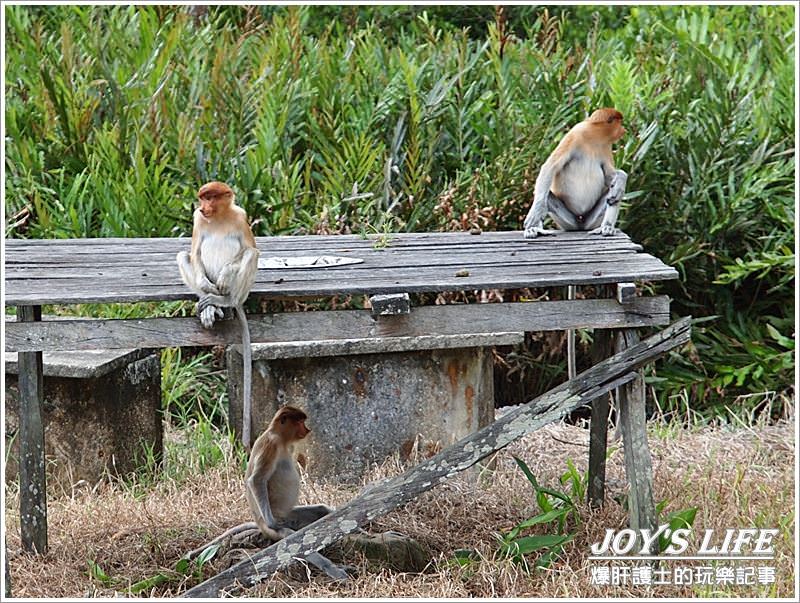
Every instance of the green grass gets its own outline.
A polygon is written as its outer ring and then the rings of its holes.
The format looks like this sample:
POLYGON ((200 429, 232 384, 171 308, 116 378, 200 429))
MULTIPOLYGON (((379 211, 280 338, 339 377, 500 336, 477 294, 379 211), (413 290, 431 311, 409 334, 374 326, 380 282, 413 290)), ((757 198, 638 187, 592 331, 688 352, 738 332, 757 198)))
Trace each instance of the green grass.
POLYGON ((670 358, 655 385, 662 403, 685 388, 701 408, 716 411, 737 395, 791 389, 794 369, 794 14, 791 6, 560 7, 549 10, 519 6, 496 12, 494 7, 213 7, 197 18, 184 7, 14 6, 6 9, 6 236, 13 237, 168 236, 188 235, 194 189, 208 178, 232 183, 260 235, 320 232, 378 233, 382 242, 393 230, 520 229, 538 169, 564 131, 596 107, 614 105, 624 112, 629 133, 617 150, 617 164, 631 174, 620 225, 650 252, 679 269, 681 282, 659 286, 672 297, 675 314, 709 318, 695 330, 693 347, 670 358))
POLYGON ((128 476, 126 483, 138 495, 144 496, 156 482, 182 482, 215 467, 237 464, 243 467, 246 463, 246 453, 229 427, 227 412, 228 404, 224 369, 213 367, 217 363, 212 353, 174 348, 166 348, 161 352, 162 376, 161 383, 164 420, 164 450, 161 459, 150 449, 141 451, 139 468, 134 476, 128 476))

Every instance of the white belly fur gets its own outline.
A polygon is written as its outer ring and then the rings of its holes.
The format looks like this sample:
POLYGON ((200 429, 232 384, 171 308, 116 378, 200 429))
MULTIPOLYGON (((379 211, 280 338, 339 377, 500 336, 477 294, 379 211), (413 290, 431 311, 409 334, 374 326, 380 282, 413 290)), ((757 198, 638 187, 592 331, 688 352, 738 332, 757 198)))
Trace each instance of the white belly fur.
POLYGON ((268 488, 270 505, 273 515, 277 518, 283 517, 297 505, 299 493, 300 477, 294 460, 290 458, 284 458, 279 461, 272 476, 269 481, 268 488), (281 488, 275 488, 271 486, 274 484, 280 484, 281 488))
POLYGON ((601 164, 597 159, 587 156, 570 161, 554 178, 551 188, 552 193, 567 205, 574 215, 579 216, 585 215, 593 208, 605 189, 605 179, 601 164))
POLYGON ((242 245, 239 237, 237 233, 227 234, 221 234, 209 233, 204 235, 201 245, 201 257, 207 275, 210 281, 216 283, 222 269, 227 264, 237 259, 241 252, 242 245))

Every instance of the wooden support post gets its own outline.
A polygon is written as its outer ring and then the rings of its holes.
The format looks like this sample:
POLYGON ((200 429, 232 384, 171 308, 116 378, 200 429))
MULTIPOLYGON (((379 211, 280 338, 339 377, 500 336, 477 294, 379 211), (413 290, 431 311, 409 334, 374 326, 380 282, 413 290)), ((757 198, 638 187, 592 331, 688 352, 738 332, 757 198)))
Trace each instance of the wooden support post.
MULTIPOLYGON (((567 329, 567 359, 568 379, 573 380, 577 374, 576 369, 575 342, 575 329, 567 329)), ((576 285, 569 285, 567 291, 567 299, 571 301, 575 300, 576 290, 576 285)))
POLYGON ((4 585, 4 595, 6 599, 11 598, 12 594, 10 571, 9 566, 7 545, 4 543, 4 585))
MULTIPOLYGON (((604 503, 605 489, 606 463, 609 408, 609 393, 592 400, 592 410, 590 427, 587 499, 589 504, 594 507, 599 507, 604 503)), ((608 329, 595 329, 594 334, 591 354, 592 364, 596 365, 612 355, 614 350, 612 331, 608 329)), ((596 297, 601 298, 606 298, 612 295, 611 286, 599 284, 596 288, 596 297)))
MULTIPOLYGON (((654 531, 657 527, 657 516, 654 502, 652 464, 646 432, 645 389, 642 373, 640 369, 636 379, 617 390, 617 395, 624 447, 626 472, 630 488, 628 503, 630 515, 630 527, 634 530, 647 529, 654 531)), ((619 353, 639 343, 639 333, 634 329, 623 329, 616 332, 615 350, 619 353)), ((657 550, 649 553, 656 554, 657 550)))
MULTIPOLYGON (((605 493, 606 462, 609 409, 609 394, 607 393, 593 400, 590 428, 589 449, 589 476, 587 492, 588 503, 594 507, 599 507, 603 504, 605 493)), ((595 329, 592 350, 592 364, 597 364, 613 354, 612 338, 612 332, 607 329, 595 329)))
MULTIPOLYGON (((44 431, 42 417, 43 395, 43 375, 42 352, 20 352, 18 356, 19 383, 19 437, 20 509, 21 537, 23 550, 44 554, 47 550, 47 518, 44 431)), ((41 321, 41 306, 18 306, 17 311, 17 322, 41 321)))

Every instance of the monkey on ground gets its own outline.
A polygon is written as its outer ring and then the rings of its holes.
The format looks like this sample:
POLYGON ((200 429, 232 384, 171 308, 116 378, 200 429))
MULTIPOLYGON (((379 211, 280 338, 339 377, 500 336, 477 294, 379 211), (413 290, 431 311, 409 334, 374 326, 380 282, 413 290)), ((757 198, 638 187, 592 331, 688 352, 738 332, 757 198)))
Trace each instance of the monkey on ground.
POLYGON ((307 417, 306 412, 291 406, 284 406, 278 410, 267 429, 256 439, 248 464, 246 474, 246 493, 248 502, 256 523, 264 535, 275 540, 280 539, 330 513, 332 509, 325 505, 296 506, 299 496, 300 476, 294 448, 296 443, 305 438, 310 431, 305 424, 307 417))
POLYGON ((252 368, 250 336, 243 305, 255 281, 259 254, 245 211, 235 204, 234 191, 226 184, 214 181, 204 184, 198 191, 199 207, 194 211, 191 248, 189 253, 182 251, 177 254, 177 262, 183 281, 198 297, 197 313, 204 328, 212 328, 216 319, 224 316, 222 308, 229 307, 234 308, 241 324, 242 335, 243 379, 243 405, 242 440, 249 451, 251 440, 251 396, 252 368))
POLYGON ((622 114, 614 108, 597 109, 584 121, 574 126, 564 137, 543 165, 536 180, 533 203, 524 221, 524 237, 529 238, 556 233, 558 231, 543 229, 543 219, 548 213, 562 230, 585 231, 606 236, 614 235, 619 209, 619 203, 624 193, 628 175, 624 171, 615 169, 611 145, 625 134, 622 114))
MULTIPOLYGON (((250 455, 245 477, 245 491, 248 504, 255 521, 244 523, 229 530, 209 543, 191 552, 188 557, 195 556, 211 545, 235 534, 258 531, 271 541, 277 541, 329 514, 333 509, 323 504, 298 506, 300 478, 296 456, 295 445, 312 431, 305 424, 307 413, 295 407, 285 405, 277 411, 268 427, 255 441, 250 455)), ((347 573, 317 551, 304 557, 332 578, 339 580, 347 579, 347 573)))

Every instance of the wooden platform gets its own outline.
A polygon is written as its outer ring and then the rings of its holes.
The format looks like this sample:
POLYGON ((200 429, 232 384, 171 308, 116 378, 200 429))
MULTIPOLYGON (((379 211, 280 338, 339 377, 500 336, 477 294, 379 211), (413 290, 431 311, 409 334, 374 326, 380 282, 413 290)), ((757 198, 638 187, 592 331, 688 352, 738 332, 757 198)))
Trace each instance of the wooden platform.
MULTIPOLYGON (((610 237, 569 232, 525 241, 521 232, 485 232, 477 236, 466 233, 413 233, 364 238, 356 235, 279 237, 257 237, 261 258, 322 254, 364 259, 363 263, 346 266, 287 270, 260 269, 252 294, 273 297, 292 297, 517 288, 666 280, 678 278, 677 271, 646 252, 623 233, 610 237)), ((177 238, 131 239, 6 240, 5 292, 7 305, 30 305, 105 302, 109 303, 176 300, 194 298, 181 281, 175 261, 176 252, 189 249, 190 240, 177 238)))
MULTIPOLYGON (((359 259, 359 263, 331 267, 259 269, 252 295, 273 298, 325 298, 330 296, 559 287, 571 285, 612 285, 596 288, 598 299, 479 304, 456 304, 415 307, 403 314, 376 317, 368 310, 281 313, 249 317, 253 343, 301 343, 311 341, 355 341, 372 349, 391 350, 403 337, 440 338, 544 330, 586 328, 607 329, 616 339, 618 351, 636 346, 638 327, 664 325, 669 322, 669 300, 666 296, 636 297, 634 282, 677 279, 677 271, 644 251, 623 232, 611 237, 567 232, 528 241, 518 232, 414 233, 380 236, 309 236, 256 238, 262 259, 322 255, 359 259)), ((17 306, 17 322, 6 322, 6 349, 19 352, 21 525, 23 548, 43 553, 48 549, 42 420, 42 352, 140 347, 197 346, 237 343, 240 339, 235 321, 221 321, 209 332, 194 318, 109 319, 41 321, 43 304, 114 303, 194 299, 181 281, 175 260, 176 252, 189 249, 189 238, 139 239, 6 240, 4 291, 7 305, 17 306)), ((622 416, 629 431, 624 449, 631 480, 631 527, 655 528, 649 452, 644 427, 644 400, 640 377, 619 384, 622 416)), ((608 407, 599 404, 593 416, 590 452, 590 501, 602 502, 608 407)), ((602 345, 600 359, 610 355, 611 337, 597 336, 602 345)))

